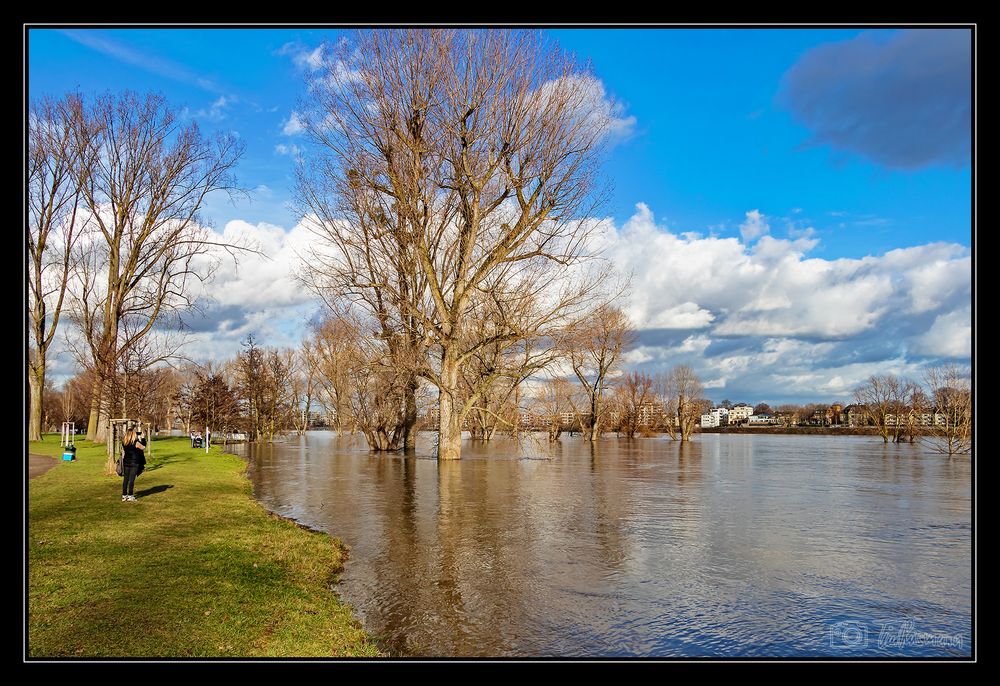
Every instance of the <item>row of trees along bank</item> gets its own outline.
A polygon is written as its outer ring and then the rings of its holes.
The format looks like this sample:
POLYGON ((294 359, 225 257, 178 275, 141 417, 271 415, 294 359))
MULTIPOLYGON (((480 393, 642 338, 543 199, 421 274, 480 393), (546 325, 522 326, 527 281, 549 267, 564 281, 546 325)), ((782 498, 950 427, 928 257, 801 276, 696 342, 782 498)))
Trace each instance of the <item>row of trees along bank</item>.
POLYGON ((234 255, 248 246, 215 244, 199 213, 207 196, 215 191, 230 194, 238 191, 232 171, 244 148, 233 133, 204 137, 194 122, 184 122, 160 95, 126 92, 87 99, 75 92, 60 99, 45 98, 31 103, 28 125, 28 231, 27 280, 29 324, 29 441, 40 438, 47 355, 59 324, 68 318, 75 328, 69 340, 75 359, 91 385, 86 438, 103 443, 108 418, 130 416, 129 397, 140 372, 176 355, 180 339, 171 335, 192 306, 192 284, 209 279, 220 258, 220 247, 234 255))

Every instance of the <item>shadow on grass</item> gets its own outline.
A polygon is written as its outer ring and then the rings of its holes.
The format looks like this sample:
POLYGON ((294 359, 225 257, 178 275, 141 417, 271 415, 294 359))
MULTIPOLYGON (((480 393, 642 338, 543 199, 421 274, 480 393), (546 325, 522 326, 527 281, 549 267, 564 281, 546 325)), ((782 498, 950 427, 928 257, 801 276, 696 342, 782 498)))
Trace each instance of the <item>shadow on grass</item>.
POLYGON ((136 491, 135 495, 137 498, 155 494, 160 493, 174 487, 173 484, 162 484, 140 491, 136 491))
POLYGON ((166 465, 173 463, 183 462, 191 460, 193 456, 192 455, 174 455, 167 457, 152 456, 148 460, 144 470, 145 472, 154 471, 166 465))

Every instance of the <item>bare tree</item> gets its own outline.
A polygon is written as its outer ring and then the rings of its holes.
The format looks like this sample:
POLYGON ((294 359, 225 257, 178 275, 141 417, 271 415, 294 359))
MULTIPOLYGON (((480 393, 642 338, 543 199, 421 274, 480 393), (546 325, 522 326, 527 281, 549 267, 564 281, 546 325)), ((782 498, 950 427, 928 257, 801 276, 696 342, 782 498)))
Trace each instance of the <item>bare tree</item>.
POLYGON ((110 410, 107 384, 120 357, 159 322, 192 306, 191 283, 209 278, 213 270, 214 247, 234 251, 237 247, 212 242, 199 214, 207 196, 214 191, 232 192, 236 190, 232 172, 244 146, 235 135, 220 135, 211 140, 204 138, 195 123, 182 124, 161 96, 125 92, 120 95, 105 95, 85 110, 78 132, 82 145, 81 163, 85 172, 81 193, 96 238, 85 244, 91 255, 81 261, 90 267, 82 272, 76 313, 97 375, 88 427, 88 440, 103 440, 104 422, 99 420, 110 410), (129 317, 141 323, 126 333, 121 323, 129 317))
POLYGON ((315 146, 309 168, 300 175, 300 195, 315 220, 313 229, 323 241, 306 263, 326 282, 330 297, 364 308, 382 324, 382 337, 400 337, 402 346, 426 359, 416 372, 439 389, 438 459, 460 458, 462 424, 480 398, 462 391, 461 370, 483 347, 547 335, 579 314, 597 292, 599 281, 580 269, 597 222, 591 220, 597 200, 597 161, 611 119, 596 90, 597 81, 567 55, 545 44, 535 31, 413 30, 362 31, 332 51, 322 78, 312 84, 313 105, 302 118, 315 146), (469 314, 476 296, 499 291, 519 317, 485 340, 469 338, 469 314))
POLYGON ((307 340, 301 349, 296 352, 295 370, 292 383, 294 395, 296 399, 295 404, 300 410, 299 416, 296 422, 296 432, 301 433, 307 431, 310 425, 310 417, 316 398, 318 388, 317 383, 317 375, 315 367, 310 361, 310 347, 307 340))
POLYGON ((72 93, 61 100, 43 99, 31 105, 28 124, 27 177, 27 284, 30 333, 28 371, 30 395, 29 406, 28 440, 40 440, 43 390, 45 386, 46 356, 59 322, 74 263, 72 256, 81 232, 77 219, 80 198, 81 150, 78 134, 82 111, 82 99, 72 93))
POLYGON ((198 373, 192 396, 192 421, 196 426, 209 428, 213 435, 224 435, 233 431, 241 422, 239 402, 236 393, 220 370, 208 365, 205 370, 198 373))
POLYGON ((927 445, 937 452, 951 455, 971 452, 973 436, 973 406, 971 388, 968 372, 958 365, 949 364, 926 369, 924 380, 928 390, 932 416, 929 426, 924 427, 923 438, 927 445))
POLYGON ((294 365, 294 353, 290 350, 279 351, 273 348, 260 348, 251 335, 249 335, 236 359, 237 396, 243 402, 250 441, 273 441, 275 434, 293 427, 298 409, 293 387, 294 365))
POLYGON ((352 427, 362 430, 371 449, 377 451, 397 450, 404 447, 404 439, 410 438, 414 425, 410 417, 416 415, 416 397, 410 393, 413 374, 407 373, 417 362, 408 355, 412 352, 406 345, 393 345, 376 335, 368 335, 369 330, 378 333, 379 325, 368 320, 356 320, 343 315, 326 318, 314 327, 314 339, 311 350, 319 381, 336 411, 339 429, 349 419, 352 427))
POLYGON ((328 413, 333 415, 335 429, 342 433, 349 426, 352 433, 356 427, 356 419, 353 415, 351 399, 352 389, 350 370, 355 361, 356 351, 353 343, 354 329, 343 317, 330 316, 313 323, 311 330, 311 340, 307 340, 303 346, 303 352, 308 364, 313 370, 321 391, 328 413))
POLYGON ((574 391, 573 383, 564 378, 553 378, 543 382, 536 387, 530 399, 530 406, 533 411, 542 421, 546 429, 549 441, 554 441, 559 439, 564 429, 571 428, 575 419, 571 397, 574 391), (567 416, 571 419, 565 422, 567 416))
POLYGON ((89 396, 93 383, 88 379, 89 373, 84 371, 68 379, 59 393, 59 422, 73 422, 77 429, 82 429, 85 425, 89 408, 89 396))
POLYGON ((490 440, 497 431, 516 434, 519 430, 521 390, 523 382, 552 363, 557 353, 553 346, 544 342, 537 336, 514 338, 504 335, 511 328, 525 330, 529 328, 534 311, 531 300, 520 297, 508 298, 500 287, 473 298, 466 331, 468 349, 475 349, 461 369, 459 380, 463 407, 469 407, 470 432, 474 438, 490 440), (481 341, 491 341, 485 345, 476 345, 481 341), (526 309, 518 312, 516 305, 526 309))
POLYGON ((702 415, 712 404, 703 399, 704 387, 692 368, 683 364, 673 368, 668 373, 659 375, 654 381, 655 394, 664 405, 665 417, 665 427, 672 440, 689 441, 702 415))
POLYGON ((626 438, 633 438, 642 426, 648 430, 652 427, 658 417, 654 417, 654 405, 653 378, 647 374, 633 371, 624 376, 621 384, 618 388, 620 394, 619 409, 619 417, 620 431, 626 438))
POLYGON ((176 378, 173 385, 173 393, 171 397, 171 425, 174 420, 180 421, 183 425, 184 434, 192 433, 195 390, 199 380, 197 367, 192 364, 182 368, 176 372, 176 378))
POLYGON ((652 394, 656 401, 662 409, 661 419, 658 428, 665 430, 672 440, 677 440, 680 427, 677 409, 677 396, 673 384, 673 378, 669 372, 658 372, 653 376, 652 394))
POLYGON ((619 308, 607 305, 599 307, 591 317, 564 331, 559 339, 560 348, 568 361, 573 373, 579 381, 586 396, 587 405, 581 414, 584 432, 593 442, 598 439, 608 418, 608 410, 604 402, 605 394, 610 387, 613 375, 621 361, 622 354, 636 341, 635 332, 627 315, 619 308))
POLYGON ((897 440, 907 422, 906 404, 906 381, 893 375, 872 375, 866 382, 854 390, 853 397, 855 403, 863 408, 865 414, 871 423, 876 426, 885 443, 897 440))

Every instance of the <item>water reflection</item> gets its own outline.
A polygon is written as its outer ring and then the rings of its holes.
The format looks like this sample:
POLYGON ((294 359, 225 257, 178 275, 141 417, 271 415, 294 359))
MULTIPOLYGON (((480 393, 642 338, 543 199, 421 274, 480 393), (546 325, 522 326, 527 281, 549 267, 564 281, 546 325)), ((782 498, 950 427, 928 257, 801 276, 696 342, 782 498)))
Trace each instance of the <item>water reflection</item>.
POLYGON ((352 549, 338 592, 355 608, 364 625, 394 653, 431 655, 942 655, 970 653, 970 461, 923 453, 918 446, 886 446, 863 437, 705 436, 685 445, 662 439, 584 441, 570 436, 553 445, 527 437, 520 441, 466 442, 461 462, 436 462, 432 435, 421 435, 413 454, 372 456, 361 438, 318 432, 280 444, 254 447, 250 455, 255 495, 270 509, 341 537, 352 549), (917 631, 956 635, 961 645, 878 646, 875 640, 879 622, 912 620, 917 631), (865 647, 831 645, 831 625, 848 620, 869 623, 873 642, 865 647))

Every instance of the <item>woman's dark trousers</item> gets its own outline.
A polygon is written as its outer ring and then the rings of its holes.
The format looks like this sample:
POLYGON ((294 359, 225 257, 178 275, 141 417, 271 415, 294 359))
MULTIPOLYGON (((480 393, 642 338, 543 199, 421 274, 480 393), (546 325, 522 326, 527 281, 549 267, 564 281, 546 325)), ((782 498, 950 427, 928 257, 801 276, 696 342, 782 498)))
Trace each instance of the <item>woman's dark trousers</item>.
POLYGON ((133 495, 134 484, 139 468, 137 464, 123 463, 123 480, 122 495, 133 495))

